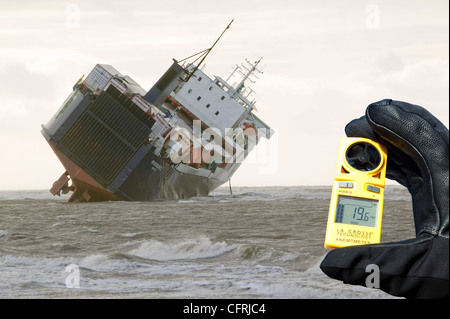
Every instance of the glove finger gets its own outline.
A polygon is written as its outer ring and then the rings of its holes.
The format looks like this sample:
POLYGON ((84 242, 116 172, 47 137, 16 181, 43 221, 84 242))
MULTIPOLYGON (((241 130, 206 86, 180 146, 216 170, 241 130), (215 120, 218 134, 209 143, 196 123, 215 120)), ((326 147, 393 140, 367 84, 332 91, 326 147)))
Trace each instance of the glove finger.
MULTIPOLYGON (((419 106, 399 101, 384 100, 370 105, 366 111, 366 119, 373 131, 398 149, 409 157, 419 170, 417 176, 410 174, 410 191, 413 195, 413 202, 417 235, 423 232, 441 236, 448 237, 449 203, 448 197, 449 189, 449 136, 448 129, 428 111, 419 106)), ((411 169, 413 164, 409 164, 411 169)))
POLYGON ((448 129, 437 119, 425 109, 419 106, 399 101, 388 100, 385 100, 369 105, 366 110, 366 120, 374 132, 374 135, 382 136, 385 140, 394 145, 415 160, 427 163, 422 170, 436 171, 440 172, 444 169, 448 170, 449 165, 448 161, 449 133, 448 129))
POLYGON ((449 291, 448 278, 449 264, 447 259, 437 267, 435 261, 439 259, 449 248, 447 239, 424 236, 425 237, 411 239, 406 241, 384 244, 346 247, 330 251, 319 266, 325 274, 334 279, 340 280, 348 284, 378 288, 394 296, 421 298, 441 298, 448 297, 449 291), (375 265, 378 270, 371 275, 375 265))
POLYGON ((367 120, 366 116, 364 116, 358 119, 355 119, 347 124, 345 128, 345 132, 348 137, 361 137, 366 138, 379 142, 382 140, 377 136, 376 136, 372 128, 367 120))

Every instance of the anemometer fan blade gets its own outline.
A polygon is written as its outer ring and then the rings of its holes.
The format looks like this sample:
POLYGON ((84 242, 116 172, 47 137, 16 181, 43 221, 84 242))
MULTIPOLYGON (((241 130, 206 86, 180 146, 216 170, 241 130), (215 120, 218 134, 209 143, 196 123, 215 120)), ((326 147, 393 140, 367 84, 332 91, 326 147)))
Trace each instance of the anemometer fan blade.
POLYGON ((361 171, 371 171, 377 168, 381 161, 381 156, 378 150, 372 145, 364 142, 352 144, 347 150, 346 155, 347 162, 354 168, 361 171))

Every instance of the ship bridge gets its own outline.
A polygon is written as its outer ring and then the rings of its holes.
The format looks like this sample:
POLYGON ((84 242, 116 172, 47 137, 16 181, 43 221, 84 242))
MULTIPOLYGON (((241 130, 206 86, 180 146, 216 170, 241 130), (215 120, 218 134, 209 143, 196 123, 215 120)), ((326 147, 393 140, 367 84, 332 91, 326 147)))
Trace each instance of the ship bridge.
POLYGON ((261 59, 253 63, 247 62, 248 66, 236 67, 227 80, 217 76, 210 78, 204 71, 193 64, 186 64, 180 65, 176 60, 172 65, 155 85, 143 98, 159 107, 170 109, 171 115, 177 114, 184 118, 189 117, 193 120, 200 120, 204 127, 219 129, 222 133, 241 126, 244 122, 251 123, 255 130, 262 129, 268 139, 272 129, 251 112, 255 109, 255 100, 250 101, 255 92, 245 83, 250 81, 254 83, 252 76, 254 72, 261 72, 256 68, 261 59), (236 80, 231 85, 230 80, 236 80), (243 75, 237 82, 239 75, 243 75), (246 73, 241 71, 246 69, 246 73))

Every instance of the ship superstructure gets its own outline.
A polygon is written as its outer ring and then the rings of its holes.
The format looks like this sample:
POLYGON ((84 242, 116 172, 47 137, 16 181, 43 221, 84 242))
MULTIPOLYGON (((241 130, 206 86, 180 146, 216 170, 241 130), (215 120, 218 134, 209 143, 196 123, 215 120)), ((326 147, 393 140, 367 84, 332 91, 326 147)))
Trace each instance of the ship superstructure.
POLYGON ((69 201, 129 200, 136 201, 182 198, 206 195, 219 186, 228 181, 261 138, 269 138, 274 131, 252 112, 255 108, 254 93, 248 85, 259 71, 258 66, 261 60, 237 66, 232 74, 225 80, 217 76, 210 78, 198 64, 174 61, 163 75, 149 91, 144 90, 129 76, 123 75, 111 65, 97 64, 86 78, 82 77, 73 87, 73 91, 54 116, 42 129, 42 133, 66 170, 54 184, 50 191, 55 195, 72 192, 69 201))

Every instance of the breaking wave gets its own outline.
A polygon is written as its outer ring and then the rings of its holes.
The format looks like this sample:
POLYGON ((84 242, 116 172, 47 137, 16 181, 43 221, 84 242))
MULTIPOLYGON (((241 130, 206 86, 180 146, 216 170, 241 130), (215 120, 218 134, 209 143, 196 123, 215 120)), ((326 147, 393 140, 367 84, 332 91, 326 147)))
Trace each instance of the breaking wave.
POLYGON ((196 239, 189 239, 178 242, 166 243, 155 240, 144 241, 138 248, 134 249, 129 252, 132 255, 143 258, 160 261, 179 260, 189 260, 215 257, 229 252, 237 248, 237 245, 229 245, 224 242, 212 242, 209 238, 203 237, 196 239))

